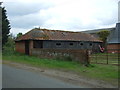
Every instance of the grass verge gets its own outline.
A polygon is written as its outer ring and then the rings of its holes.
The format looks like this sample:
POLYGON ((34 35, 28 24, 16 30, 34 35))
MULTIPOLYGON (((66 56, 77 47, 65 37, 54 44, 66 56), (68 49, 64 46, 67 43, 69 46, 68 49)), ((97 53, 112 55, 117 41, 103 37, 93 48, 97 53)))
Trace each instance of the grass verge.
POLYGON ((38 67, 50 68, 54 69, 58 69, 69 70, 84 76, 86 76, 90 78, 98 79, 103 80, 108 82, 112 82, 116 84, 118 80, 119 77, 118 76, 118 66, 110 65, 94 64, 93 64, 88 67, 86 67, 82 65, 79 63, 72 61, 65 61, 53 59, 43 59, 32 56, 28 56, 23 54, 16 53, 14 54, 10 54, 12 55, 6 54, 8 55, 3 54, 3 60, 7 60, 15 62, 27 64, 38 67))

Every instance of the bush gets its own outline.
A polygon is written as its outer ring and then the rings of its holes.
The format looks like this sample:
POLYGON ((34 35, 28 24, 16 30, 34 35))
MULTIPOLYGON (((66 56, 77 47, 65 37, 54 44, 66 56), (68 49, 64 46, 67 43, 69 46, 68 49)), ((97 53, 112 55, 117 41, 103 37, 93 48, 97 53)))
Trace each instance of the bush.
POLYGON ((14 48, 9 47, 5 46, 3 47, 4 49, 2 53, 3 55, 7 55, 5 54, 10 55, 15 53, 14 48))
POLYGON ((10 35, 8 39, 7 43, 5 43, 5 46, 4 44, 2 54, 5 55, 7 54, 8 55, 14 54, 15 52, 15 44, 14 39, 12 35, 10 35))

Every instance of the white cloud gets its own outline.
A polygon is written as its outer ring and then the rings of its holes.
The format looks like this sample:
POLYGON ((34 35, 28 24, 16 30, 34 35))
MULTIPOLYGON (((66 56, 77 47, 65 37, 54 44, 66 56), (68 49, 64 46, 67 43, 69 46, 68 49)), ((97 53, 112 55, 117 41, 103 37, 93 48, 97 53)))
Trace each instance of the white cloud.
POLYGON ((19 28, 13 28, 10 30, 10 34, 11 33, 16 36, 18 33, 23 33, 24 34, 29 31, 31 30, 31 28, 27 29, 19 28))
MULTIPOLYGON (((26 29, 28 28, 32 28, 35 26, 39 26, 45 28, 54 29, 58 29, 75 31, 79 31, 85 29, 103 28, 106 27, 113 27, 117 21, 118 14, 117 5, 118 0, 29 0, 29 3, 28 0, 17 0, 12 3, 15 3, 11 6, 9 2, 13 1, 11 0, 6 0, 6 2, 5 4, 8 11, 9 19, 10 17, 12 27, 15 28, 22 28, 26 29), (16 7, 18 8, 15 8, 16 7)), ((15 31, 13 30, 12 30, 13 32, 15 31)))
POLYGON ((79 30, 84 28, 86 29, 93 28, 91 27, 96 28, 100 26, 101 28, 101 25, 104 27, 111 24, 113 27, 113 24, 117 22, 117 8, 116 4, 117 5, 116 1, 110 0, 98 0, 100 1, 96 0, 75 0, 66 4, 60 5, 62 4, 59 4, 55 7, 50 8, 46 10, 44 10, 44 14, 47 15, 55 16, 50 19, 46 21, 45 26, 45 27, 49 26, 48 27, 60 29, 72 29, 74 30, 79 28, 79 30), (73 25, 73 29, 72 27, 73 25), (93 1, 95 2, 92 2, 93 1), (75 28, 76 27, 78 28, 75 28))

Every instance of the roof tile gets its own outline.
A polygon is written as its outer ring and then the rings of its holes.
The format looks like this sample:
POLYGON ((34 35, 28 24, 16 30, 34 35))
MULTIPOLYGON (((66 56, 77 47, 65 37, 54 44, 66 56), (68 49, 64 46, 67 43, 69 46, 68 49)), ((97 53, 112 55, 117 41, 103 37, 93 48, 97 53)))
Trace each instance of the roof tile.
POLYGON ((29 39, 36 40, 62 40, 77 41, 92 41, 97 42, 101 42, 103 41, 99 40, 93 36, 92 35, 80 32, 74 32, 66 31, 54 30, 40 29, 34 29, 30 31, 20 37, 16 39, 16 41, 25 40, 31 40, 29 39))

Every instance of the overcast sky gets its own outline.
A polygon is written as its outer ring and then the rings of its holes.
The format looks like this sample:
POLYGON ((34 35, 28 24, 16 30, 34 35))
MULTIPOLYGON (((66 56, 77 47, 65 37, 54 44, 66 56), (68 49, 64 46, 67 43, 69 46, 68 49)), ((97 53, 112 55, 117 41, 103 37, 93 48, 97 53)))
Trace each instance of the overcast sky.
POLYGON ((104 28, 114 27, 118 20, 118 1, 120 0, 4 0, 3 3, 3 7, 4 5, 7 11, 7 14, 11 24, 11 32, 14 34, 16 34, 20 32, 25 33, 35 27, 47 28, 48 29, 58 30, 75 31, 79 31, 95 29, 104 28))

